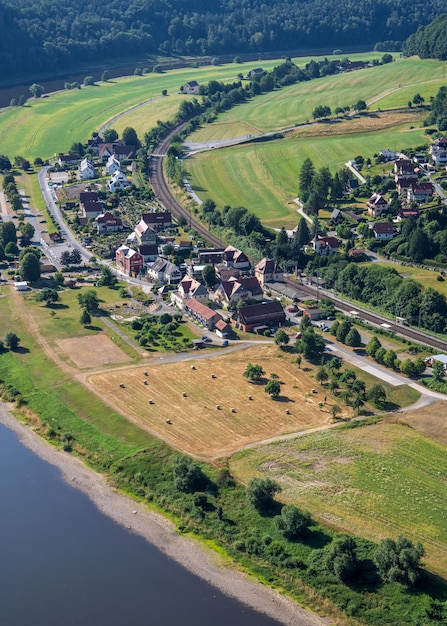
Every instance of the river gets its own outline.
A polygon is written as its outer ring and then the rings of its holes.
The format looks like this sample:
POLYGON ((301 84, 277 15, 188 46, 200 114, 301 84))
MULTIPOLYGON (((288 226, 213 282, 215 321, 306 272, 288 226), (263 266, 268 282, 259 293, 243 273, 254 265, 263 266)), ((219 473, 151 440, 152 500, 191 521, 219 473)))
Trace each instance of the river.
POLYGON ((146 624, 154 626, 208 626, 279 626, 277 622, 226 596, 173 561, 141 537, 129 531, 101 513, 85 494, 65 482, 59 470, 41 459, 19 442, 15 434, 0 424, 0 488, 1 498, 0 535, 1 539, 0 572, 1 624, 8 626, 121 626, 131 624, 146 624))

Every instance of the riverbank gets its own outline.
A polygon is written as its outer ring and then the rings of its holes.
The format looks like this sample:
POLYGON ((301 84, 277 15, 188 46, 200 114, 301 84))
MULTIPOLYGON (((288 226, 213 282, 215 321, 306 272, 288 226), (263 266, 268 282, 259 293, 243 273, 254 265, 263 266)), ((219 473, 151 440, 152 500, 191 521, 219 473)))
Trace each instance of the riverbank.
POLYGON ((330 622, 310 613, 273 590, 251 580, 240 572, 224 565, 217 555, 198 542, 178 534, 173 523, 157 513, 150 511, 135 501, 112 488, 103 476, 86 467, 78 458, 53 447, 40 437, 30 428, 17 421, 10 412, 6 404, 0 402, 0 422, 15 433, 21 443, 42 459, 59 469, 64 479, 70 484, 85 493, 100 511, 121 525, 144 538, 165 554, 193 573, 214 586, 224 593, 246 604, 252 608, 286 625, 303 626, 327 626, 330 622))

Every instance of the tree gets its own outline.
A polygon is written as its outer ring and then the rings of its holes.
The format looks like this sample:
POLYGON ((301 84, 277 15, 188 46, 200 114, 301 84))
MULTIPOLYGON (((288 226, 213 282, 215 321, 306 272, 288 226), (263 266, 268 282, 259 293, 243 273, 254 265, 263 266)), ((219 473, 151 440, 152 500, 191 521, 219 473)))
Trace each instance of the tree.
POLYGON ((434 361, 433 363, 432 370, 432 377, 435 382, 442 382, 444 378, 445 374, 445 369, 444 364, 438 361, 434 361))
POLYGON ((39 301, 45 302, 48 305, 56 302, 59 301, 60 297, 58 291, 55 289, 43 289, 38 295, 36 299, 39 301))
POLYGON ((203 269, 202 272, 202 277, 207 286, 211 288, 215 285, 216 281, 216 272, 213 264, 206 264, 203 269))
POLYGON ((89 75, 85 77, 83 83, 84 86, 91 86, 95 84, 95 80, 93 76, 89 75))
POLYGON ((298 367, 298 369, 300 369, 302 361, 302 357, 303 356, 299 355, 297 356, 295 361, 298 367))
POLYGON ((27 246, 30 242, 34 236, 35 230, 34 226, 29 222, 24 222, 20 227, 20 231, 22 235, 21 240, 21 244, 27 246))
POLYGON ((381 384, 377 383, 372 386, 368 392, 367 396, 370 401, 377 406, 380 406, 386 399, 386 390, 381 384))
POLYGON ((290 339, 289 335, 282 329, 281 328, 276 331, 274 338, 275 344, 279 346, 287 345, 289 343, 290 339))
POLYGON ((353 109, 359 112, 367 109, 367 105, 365 101, 363 100, 359 100, 353 105, 353 109))
POLYGON ((242 375, 251 381, 259 381, 265 373, 265 372, 261 365, 256 365, 249 363, 246 367, 245 371, 242 375))
POLYGON ((5 155, 1 155, 0 153, 0 171, 9 170, 11 169, 11 164, 10 159, 5 155))
POLYGON ((317 383, 318 382, 319 382, 323 384, 327 382, 329 378, 329 375, 327 370, 326 367, 322 366, 318 369, 316 376, 317 383))
POLYGON ((20 267, 19 271, 21 276, 24 281, 34 282, 39 280, 41 272, 40 265, 40 261, 33 252, 29 252, 24 255, 20 262, 20 267))
POLYGON ((104 70, 102 73, 101 77, 101 81, 103 82, 107 82, 109 80, 110 76, 110 72, 108 70, 104 70))
POLYGON ((375 355, 378 349, 382 347, 380 342, 375 335, 369 340, 369 341, 367 345, 366 346, 366 351, 367 355, 373 357, 371 358, 375 358, 375 355))
POLYGON ((331 108, 328 106, 322 105, 318 105, 320 106, 315 107, 312 114, 313 119, 317 119, 326 118, 330 116, 331 114, 331 108))
POLYGON ((63 273, 59 271, 57 271, 54 275, 54 277, 53 277, 55 281, 58 286, 62 286, 64 284, 65 280, 63 273))
POLYGON ((122 136, 123 141, 126 146, 138 146, 139 142, 137 134, 134 128, 130 127, 126 127, 123 131, 122 136))
POLYGON ((17 106, 24 106, 27 101, 27 100, 26 96, 22 94, 22 95, 19 96, 17 104, 19 105, 17 106))
POLYGON ((409 377, 415 377, 416 373, 413 361, 411 359, 407 358, 405 359, 399 363, 399 368, 401 372, 405 375, 409 377))
POLYGON ((272 379, 270 380, 269 380, 265 387, 265 392, 269 394, 272 398, 276 398, 279 396, 281 388, 280 386, 280 382, 278 380, 272 379))
POLYGON ((310 158, 306 158, 303 163, 300 170, 299 179, 299 191, 301 199, 305 203, 308 199, 310 194, 312 182, 315 175, 315 168, 310 158))
POLYGON ((248 482, 246 494, 249 504, 260 511, 265 511, 272 507, 274 495, 282 490, 280 485, 274 481, 268 478, 264 479, 258 478, 254 478, 248 482))
POLYGON ((116 130, 112 128, 109 128, 104 131, 103 136, 104 142, 109 143, 113 143, 117 141, 118 139, 118 134, 116 130))
POLYGON ((311 524, 311 518, 309 512, 304 512, 295 506, 291 505, 284 505, 281 510, 281 514, 275 517, 274 519, 276 527, 287 539, 293 540, 297 539, 303 535, 311 524))
POLYGON ((358 415, 361 407, 365 404, 364 400, 361 394, 356 394, 353 399, 351 403, 351 405, 354 410, 356 415, 358 415))
POLYGON ((306 359, 318 361, 325 351, 325 341, 323 337, 315 332, 313 327, 309 326, 304 330, 300 339, 295 344, 299 352, 303 354, 306 359))
POLYGON ((16 243, 15 243, 11 241, 7 243, 4 250, 5 250, 5 254, 9 257, 10 256, 17 256, 19 253, 19 249, 16 243))
POLYGON ((15 224, 11 221, 5 222, 0 225, 0 240, 4 247, 10 242, 17 243, 17 236, 15 224))
POLYGON ((383 362, 385 366, 394 369, 396 365, 397 359, 397 355, 392 349, 388 349, 390 350, 387 350, 383 358, 383 362))
POLYGON ((174 479, 174 484, 177 489, 182 492, 191 493, 200 489, 206 481, 203 473, 198 463, 187 457, 183 456, 176 456, 172 464, 174 479))
POLYGON ((351 347, 359 347, 361 344, 361 337, 359 331, 354 327, 352 327, 350 331, 348 333, 345 339, 345 344, 351 347))
POLYGON ((79 303, 80 307, 85 309, 91 314, 95 314, 98 310, 99 306, 99 302, 97 293, 94 289, 90 289, 82 293, 78 294, 77 298, 79 303))
POLYGON ((396 541, 388 538, 382 540, 373 555, 373 559, 379 574, 384 582, 398 582, 408 587, 412 587, 416 584, 420 577, 420 562, 425 553, 424 549, 421 543, 414 544, 408 539, 400 535, 396 541))
POLYGON ((337 340, 343 343, 345 343, 346 338, 349 333, 350 332, 352 327, 352 323, 348 320, 344 319, 346 320, 342 320, 336 331, 336 336, 337 340))
POLYGON ((6 348, 13 351, 17 349, 18 345, 19 345, 20 339, 14 332, 10 331, 8 331, 5 335, 3 341, 4 344, 6 348))
POLYGON ((421 106, 424 102, 425 101, 423 97, 418 93, 413 97, 413 103, 417 106, 421 106))
POLYGON ((102 286, 113 287, 116 285, 117 279, 114 275, 111 269, 108 265, 101 265, 101 275, 97 282, 98 286, 102 286))
POLYGON ((77 265, 81 264, 82 260, 81 255, 78 249, 76 248, 74 249, 73 249, 70 255, 70 263, 73 265, 77 265))
POLYGON ((331 414, 333 419, 336 420, 338 416, 341 412, 341 408, 339 405, 335 404, 336 405, 332 405, 331 410, 331 414))
POLYGON ((297 228, 293 236, 292 245, 300 248, 310 243, 311 238, 309 229, 307 223, 306 219, 302 217, 298 223, 297 228))
POLYGON ((44 88, 41 84, 33 83, 29 88, 29 90, 35 99, 36 98, 40 98, 43 92, 44 92, 44 88))
POLYGON ((325 566, 339 581, 344 582, 351 580, 354 576, 358 567, 358 560, 356 552, 356 543, 352 537, 344 537, 334 540, 330 545, 325 560, 325 566))

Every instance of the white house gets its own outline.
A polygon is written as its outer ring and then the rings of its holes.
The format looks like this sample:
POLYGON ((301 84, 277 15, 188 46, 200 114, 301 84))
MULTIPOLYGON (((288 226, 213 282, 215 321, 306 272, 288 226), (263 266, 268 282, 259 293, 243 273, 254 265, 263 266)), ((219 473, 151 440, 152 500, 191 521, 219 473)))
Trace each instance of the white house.
POLYGON ((199 94, 199 90, 200 88, 199 83, 195 80, 193 80, 188 82, 182 87, 181 91, 186 94, 196 95, 199 94))
POLYGON ((114 155, 110 155, 106 164, 105 169, 106 174, 112 176, 115 172, 120 171, 121 167, 119 159, 114 155))
POLYGON ((130 181, 127 178, 122 172, 116 171, 111 177, 110 181, 108 183, 108 188, 111 193, 118 189, 120 190, 125 189, 131 185, 130 181))
POLYGON ((94 167, 92 163, 88 158, 84 158, 81 162, 79 166, 79 176, 82 180, 86 180, 95 178, 95 171, 94 167))

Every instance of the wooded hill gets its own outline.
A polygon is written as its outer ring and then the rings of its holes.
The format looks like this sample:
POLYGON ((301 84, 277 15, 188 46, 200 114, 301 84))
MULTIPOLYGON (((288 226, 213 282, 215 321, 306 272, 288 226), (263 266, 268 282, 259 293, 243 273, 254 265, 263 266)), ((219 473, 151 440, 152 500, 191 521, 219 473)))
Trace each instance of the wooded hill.
POLYGON ((432 23, 427 26, 421 26, 416 33, 410 36, 405 44, 405 54, 409 55, 417 55, 421 58, 436 58, 440 60, 447 60, 447 13, 435 19, 432 23))
POLYGON ((4 78, 33 73, 50 73, 76 68, 83 64, 114 63, 131 56, 148 55, 161 51, 169 53, 204 55, 238 54, 248 52, 284 51, 301 49, 334 48, 373 45, 379 41, 402 42, 422 24, 428 23, 445 10, 444 0, 416 0, 411 3, 401 0, 364 0, 354 5, 348 0, 304 0, 300 2, 285 0, 148 0, 111 0, 107 3, 97 0, 84 3, 68 0, 62 3, 57 0, 0 0, 0 62, 4 78))

